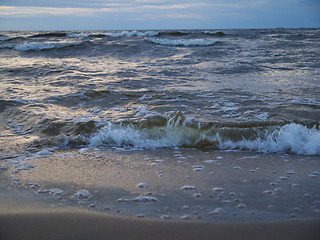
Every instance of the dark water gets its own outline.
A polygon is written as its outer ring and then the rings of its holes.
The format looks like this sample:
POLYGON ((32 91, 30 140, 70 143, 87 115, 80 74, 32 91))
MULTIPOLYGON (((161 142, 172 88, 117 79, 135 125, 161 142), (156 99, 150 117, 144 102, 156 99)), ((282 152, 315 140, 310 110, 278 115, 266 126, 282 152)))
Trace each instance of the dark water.
POLYGON ((284 152, 309 155, 320 155, 320 134, 319 130, 320 110, 320 29, 258 29, 256 30, 233 30, 150 31, 78 32, 0 32, 1 76, 0 102, 2 135, 15 134, 34 134, 43 138, 63 139, 64 144, 89 145, 127 146, 141 148, 149 148, 183 146, 192 147, 208 147, 216 149, 247 149, 260 152, 284 152))

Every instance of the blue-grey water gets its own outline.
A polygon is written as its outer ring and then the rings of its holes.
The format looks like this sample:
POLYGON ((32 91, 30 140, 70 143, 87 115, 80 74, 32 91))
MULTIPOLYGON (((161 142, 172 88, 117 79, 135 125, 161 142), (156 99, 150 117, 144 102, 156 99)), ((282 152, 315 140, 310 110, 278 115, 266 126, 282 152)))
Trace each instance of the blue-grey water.
POLYGON ((249 149, 262 152, 290 152, 311 155, 320 154, 319 135, 320 103, 320 53, 320 29, 258 29, 254 30, 200 30, 176 31, 50 32, 0 32, 1 76, 1 124, 5 130, 18 134, 34 133, 42 137, 64 135, 72 137, 82 135, 85 144, 129 145, 144 148, 150 148, 170 146, 201 146, 226 149, 249 149), (291 141, 293 136, 300 146, 291 141), (316 140, 317 144, 310 144, 316 140))
MULTIPOLYGON (((244 29, 232 30, 122 31, 0 32, 0 151, 1 169, 12 169, 11 181, 18 186, 24 177, 32 179, 33 174, 42 176, 31 181, 39 181, 45 177, 48 182, 69 177, 65 182, 74 182, 78 175, 62 171, 74 164, 88 184, 80 185, 87 188, 98 185, 102 182, 122 188, 126 188, 109 176, 137 182, 142 170, 146 168, 146 178, 151 180, 148 166, 164 167, 153 172, 156 177, 170 175, 164 183, 153 181, 159 185, 157 199, 166 198, 159 191, 165 191, 164 186, 182 191, 175 183, 186 177, 185 187, 192 191, 192 176, 197 183, 202 182, 202 193, 196 197, 209 196, 205 189, 214 188, 213 179, 205 180, 222 168, 214 180, 230 186, 230 196, 243 187, 234 183, 246 183, 246 172, 241 177, 237 175, 241 169, 247 169, 249 175, 260 171, 259 164, 268 161, 270 165, 261 176, 269 177, 282 172, 274 181, 265 179, 257 184, 254 176, 249 182, 254 189, 260 185, 264 187, 258 194, 250 186, 241 197, 248 200, 245 205, 236 204, 240 209, 254 203, 255 197, 268 196, 266 206, 273 206, 272 202, 281 195, 281 186, 287 188, 287 178, 296 191, 286 190, 286 196, 294 199, 289 210, 282 200, 276 205, 277 213, 291 214, 294 209, 312 205, 304 215, 317 215, 319 211, 319 192, 316 188, 319 174, 320 136, 320 29, 244 29), (113 164, 106 168, 110 161, 128 167, 127 173, 111 172, 113 164), (221 172, 228 172, 228 164, 234 167, 229 171, 236 171, 230 183, 221 172), (79 166, 79 162, 85 153, 91 161, 79 166), (51 177, 48 163, 51 170, 62 175, 51 177), (97 170, 86 172, 86 164, 97 170), (96 179, 96 174, 106 171, 100 179, 96 179), (128 165, 127 160, 135 163, 128 165), (177 174, 169 173, 174 170, 177 174)), ((109 201, 130 202, 153 202, 152 198, 143 198, 122 193, 109 201)), ((163 205, 172 201, 177 212, 183 198, 180 194, 175 200, 168 198, 163 205)), ((217 188, 218 204, 213 211, 226 201, 217 188)), ((41 186, 27 181, 26 185, 37 189, 41 186)), ((170 210, 162 210, 165 217, 170 214, 170 210)), ((203 204, 207 209, 211 204, 209 200, 203 204)), ((267 207, 262 210, 268 212, 273 207, 267 207)), ((188 197, 190 205, 195 199, 188 197)), ((107 192, 104 196, 115 196, 107 192)), ((247 215, 252 216, 248 209, 247 215)))

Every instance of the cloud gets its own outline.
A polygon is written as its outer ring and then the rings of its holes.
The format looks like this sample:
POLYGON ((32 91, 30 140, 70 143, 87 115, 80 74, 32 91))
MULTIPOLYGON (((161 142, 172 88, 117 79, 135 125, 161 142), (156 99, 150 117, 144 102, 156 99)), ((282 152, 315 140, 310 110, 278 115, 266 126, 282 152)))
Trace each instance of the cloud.
MULTIPOLYGON (((202 15, 195 11, 210 6, 208 3, 200 2, 186 1, 186 3, 181 3, 178 1, 164 1, 142 0, 130 1, 126 0, 120 1, 116 1, 96 0, 90 1, 90 7, 83 7, 89 4, 83 0, 77 1, 78 5, 75 7, 74 1, 58 0, 51 1, 48 3, 44 4, 43 1, 33 0, 27 2, 20 0, 13 0, 9 2, 13 5, 5 6, 0 7, 0 16, 4 17, 15 17, 19 18, 24 17, 42 17, 46 15, 53 16, 59 15, 74 16, 96 16, 94 17, 102 16, 106 13, 137 14, 141 14, 159 16, 171 18, 189 18, 191 19, 200 18, 202 15)), ((4 5, 8 2, 8 0, 4 0, 4 5)))
POLYGON ((52 21, 56 24, 60 21, 64 27, 74 28, 72 24, 82 26, 87 23, 86 28, 90 28, 89 22, 95 28, 99 27, 104 28, 109 25, 134 28, 206 28, 229 28, 246 27, 250 28, 262 26, 263 27, 294 27, 294 23, 299 23, 298 27, 309 26, 319 26, 319 18, 320 5, 317 0, 222 0, 117 0, 52 0, 48 1, 40 0, 1 0, 0 12, 1 24, 0 29, 12 29, 12 23, 15 22, 15 28, 21 29, 22 23, 25 24, 30 21, 29 29, 35 29, 31 26, 38 21, 47 22, 52 21), (59 19, 54 17, 59 15, 59 19), (7 23, 7 27, 3 26, 7 23))
POLYGON ((0 16, 3 17, 15 17, 19 18, 24 17, 33 17, 54 16, 59 16, 63 15, 70 16, 72 15, 77 16, 86 16, 98 14, 108 12, 112 12, 115 10, 108 8, 102 8, 96 9, 98 8, 69 8, 47 7, 22 7, 4 6, 0 6, 0 16))

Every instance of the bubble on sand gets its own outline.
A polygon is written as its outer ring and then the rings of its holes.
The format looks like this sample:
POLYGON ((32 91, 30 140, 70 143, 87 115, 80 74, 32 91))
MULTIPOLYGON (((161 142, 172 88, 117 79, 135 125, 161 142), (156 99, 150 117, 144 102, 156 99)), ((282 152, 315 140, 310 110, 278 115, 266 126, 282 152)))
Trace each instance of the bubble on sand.
POLYGON ((274 191, 270 190, 265 190, 264 189, 263 194, 270 195, 274 195, 274 191))
POLYGON ((36 192, 39 193, 48 193, 51 191, 47 189, 40 189, 36 192))
POLYGON ((164 173, 162 171, 158 171, 156 174, 160 177, 164 176, 164 173))
POLYGON ((230 200, 226 199, 222 201, 222 204, 227 205, 227 204, 231 204, 233 202, 230 200))
POLYGON ((8 170, 8 168, 3 165, 0 165, 0 170, 8 170))
POLYGON ((200 198, 204 196, 200 193, 195 193, 193 196, 197 198, 200 198))
POLYGON ((223 190, 223 188, 221 187, 216 187, 212 188, 213 191, 218 192, 222 192, 223 190))
POLYGON ((144 188, 148 187, 148 184, 143 182, 139 183, 136 185, 138 188, 144 188))
POLYGON ((292 183, 288 185, 292 186, 290 187, 296 188, 301 187, 301 184, 297 183, 292 183))
POLYGON ((82 154, 88 151, 90 149, 88 148, 82 148, 78 151, 81 155, 82 154))
POLYGON ((116 201, 119 202, 157 202, 158 200, 157 198, 149 196, 137 196, 139 197, 131 198, 120 198, 116 201))
POLYGON ((191 215, 187 214, 180 217, 182 220, 190 220, 192 218, 191 215))
POLYGON ((193 167, 193 171, 197 172, 198 171, 204 171, 204 168, 206 168, 202 165, 194 165, 193 167))
POLYGON ((246 204, 242 203, 241 203, 237 205, 237 209, 238 208, 242 209, 247 208, 246 204))
POLYGON ((56 188, 51 188, 50 190, 49 188, 49 193, 56 195, 61 195, 64 191, 60 189, 56 188))
POLYGON ((312 172, 310 175, 309 173, 309 177, 313 178, 317 178, 320 174, 320 172, 312 172))
POLYGON ((280 176, 279 179, 280 180, 284 180, 282 181, 287 180, 288 180, 288 177, 284 176, 280 176))
POLYGON ((215 160, 206 160, 203 162, 211 164, 218 162, 215 160))
POLYGON ((194 190, 197 188, 194 186, 189 185, 185 185, 180 188, 182 190, 194 190))
POLYGON ((31 163, 25 162, 20 162, 17 164, 17 168, 15 170, 19 171, 22 170, 28 170, 32 168, 36 167, 36 165, 31 163))
POLYGON ((29 188, 32 189, 36 189, 40 187, 40 184, 36 183, 28 183, 29 188))
POLYGON ((81 190, 80 190, 76 193, 73 195, 79 198, 89 198, 91 195, 92 194, 88 191, 83 189, 81 190))
POLYGON ((161 163, 167 161, 165 160, 159 159, 154 162, 158 163, 161 163))
POLYGON ((207 214, 211 215, 219 215, 223 213, 224 211, 224 209, 222 208, 217 208, 212 211, 207 214))

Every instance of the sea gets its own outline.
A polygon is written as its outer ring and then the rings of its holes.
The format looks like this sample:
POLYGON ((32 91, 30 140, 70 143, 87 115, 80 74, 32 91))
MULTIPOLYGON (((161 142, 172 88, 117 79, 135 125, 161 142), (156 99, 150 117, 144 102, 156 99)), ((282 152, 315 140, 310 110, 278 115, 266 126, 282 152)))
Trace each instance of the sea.
MULTIPOLYGON (((205 168, 213 175, 213 169, 223 165, 223 159, 232 159, 233 170, 242 170, 241 159, 245 159, 250 174, 259 171, 259 167, 249 167, 258 158, 264 167, 270 160, 269 169, 274 175, 278 164, 282 166, 286 162, 291 164, 285 175, 277 176, 283 182, 298 172, 302 161, 308 165, 304 169, 311 191, 301 188, 299 178, 289 184, 301 191, 301 195, 305 200, 304 206, 312 205, 304 216, 319 216, 320 202, 319 180, 320 170, 320 29, 278 29, 251 29, 96 31, 12 31, 0 32, 0 133, 0 165, 17 187, 24 185, 30 186, 30 182, 23 183, 22 173, 36 171, 38 164, 29 162, 33 159, 67 158, 68 154, 92 154, 92 161, 99 165, 104 157, 112 155, 122 156, 153 165, 176 163, 175 172, 189 165, 192 174, 201 174, 205 168)), ((179 216, 183 219, 195 218, 204 208, 175 202, 176 211, 165 210, 152 213, 165 218, 179 216), (181 211, 190 211, 187 215, 181 211)), ((142 203, 157 204, 163 195, 152 197, 150 192, 133 197, 123 193, 116 199, 109 199, 108 204, 136 204, 140 212, 142 203)), ((237 194, 229 191, 228 199, 221 195, 223 188, 211 185, 210 189, 218 205, 211 209, 211 215, 215 216, 230 211, 229 217, 233 218, 229 197, 237 194)), ((270 198, 278 196, 280 191, 270 187, 261 191, 270 198)), ((176 191, 195 192, 196 186, 184 185, 176 191)), ((286 211, 286 215, 296 218, 299 206, 286 211)), ((136 181, 138 191, 151 184, 136 181)), ((236 202, 237 209, 249 208, 247 204, 236 202)), ((51 188, 54 195, 62 195, 58 188, 51 188)), ((41 190, 40 184, 34 184, 31 189, 41 190)), ((175 201, 167 200, 163 209, 175 201)), ((156 176, 164 176, 163 172, 158 169, 156 176)), ((140 217, 149 215, 135 212, 140 217)), ((100 205, 96 200, 91 207, 100 205)), ((202 176, 207 185, 211 182, 202 176)), ((82 197, 90 193, 82 191, 82 197)), ((204 193, 195 196, 201 199, 204 193)), ((286 207, 282 204, 280 213, 286 207)), ((203 206, 209 206, 207 201, 203 206)))

